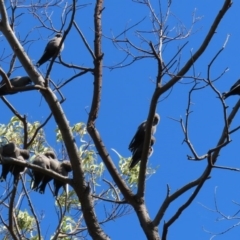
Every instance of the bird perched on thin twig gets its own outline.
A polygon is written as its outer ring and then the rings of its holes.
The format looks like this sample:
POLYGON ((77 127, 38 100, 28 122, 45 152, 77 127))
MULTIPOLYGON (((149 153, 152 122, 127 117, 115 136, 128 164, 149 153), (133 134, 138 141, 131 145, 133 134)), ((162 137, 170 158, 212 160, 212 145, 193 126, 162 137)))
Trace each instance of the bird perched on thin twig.
POLYGON ((225 99, 230 96, 233 95, 240 95, 240 78, 230 89, 227 93, 223 93, 222 96, 224 99, 225 99))
MULTIPOLYGON (((11 85, 14 87, 24 87, 31 83, 32 82, 30 78, 28 76, 20 77, 22 76, 17 76, 17 77, 10 79, 11 85)), ((9 91, 9 90, 5 82, 3 80, 0 84, 0 95, 5 95, 18 93, 20 91, 9 91)))
MULTIPOLYGON (((129 168, 133 168, 141 159, 142 154, 143 150, 144 142, 142 142, 142 144, 137 148, 135 150, 132 154, 132 158, 131 162, 129 166, 129 168)), ((148 158, 152 155, 153 151, 153 147, 152 147, 156 140, 154 136, 151 136, 151 140, 149 148, 148 157, 148 158)))
POLYGON ((60 50, 59 48, 62 38, 62 34, 58 33, 57 33, 54 38, 53 38, 50 40, 45 48, 44 52, 42 56, 39 60, 36 65, 38 67, 45 63, 46 62, 53 57, 57 56, 63 49, 64 47, 64 42, 62 45, 60 50))

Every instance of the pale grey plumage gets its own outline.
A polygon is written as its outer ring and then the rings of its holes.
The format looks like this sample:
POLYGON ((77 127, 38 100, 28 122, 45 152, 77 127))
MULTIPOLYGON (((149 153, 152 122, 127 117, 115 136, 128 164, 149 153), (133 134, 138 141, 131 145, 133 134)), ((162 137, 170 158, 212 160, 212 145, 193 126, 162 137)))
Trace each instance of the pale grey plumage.
POLYGON ((55 37, 50 40, 45 48, 44 52, 42 56, 39 60, 36 65, 38 67, 45 63, 46 62, 53 57, 57 56, 63 49, 64 47, 64 42, 62 45, 60 51, 59 48, 62 38, 62 35, 59 33, 55 35, 55 37))

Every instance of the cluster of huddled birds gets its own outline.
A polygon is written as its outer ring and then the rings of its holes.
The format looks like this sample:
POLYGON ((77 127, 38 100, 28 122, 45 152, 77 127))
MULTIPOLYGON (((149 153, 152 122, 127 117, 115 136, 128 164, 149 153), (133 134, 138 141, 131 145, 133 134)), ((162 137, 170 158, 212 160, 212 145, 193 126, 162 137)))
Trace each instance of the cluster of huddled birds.
MULTIPOLYGON (((55 172, 63 176, 67 177, 68 173, 72 171, 72 169, 70 161, 66 160, 60 162, 56 157, 55 153, 51 151, 44 152, 46 153, 36 155, 31 162, 34 165, 36 165, 44 169, 50 170, 55 172)), ((0 153, 2 157, 9 157, 14 158, 21 161, 26 161, 30 156, 29 151, 25 149, 21 149, 17 147, 15 143, 11 142, 0 147, 0 153)), ((31 173, 32 179, 30 188, 42 194, 45 192, 45 186, 53 179, 49 176, 34 170, 33 169, 31 173)), ((20 173, 24 171, 26 167, 15 164, 11 164, 2 162, 2 173, 0 179, 2 181, 6 180, 7 175, 10 171, 14 177, 14 182, 16 182, 20 173)), ((54 196, 57 196, 60 188, 63 187, 66 191, 66 185, 62 182, 54 179, 54 196)))
MULTIPOLYGON (((38 166, 55 172, 64 176, 68 176, 68 174, 72 169, 70 161, 65 160, 60 162, 52 151, 49 151, 42 154, 37 154, 31 162, 33 164, 38 166)), ((129 145, 129 149, 132 154, 132 159, 128 168, 132 169, 141 160, 142 152, 143 152, 147 121, 143 121, 139 126, 134 136, 129 145)), ((39 67, 52 58, 56 57, 64 48, 64 42, 59 50, 62 36, 59 32, 55 37, 48 42, 43 54, 35 66, 39 67)), ((20 91, 24 91, 22 88, 32 83, 31 79, 27 76, 22 77, 18 76, 9 80, 13 88, 9 89, 4 80, 0 84, 0 96, 11 94, 14 94, 20 91)), ((11 142, 5 145, 0 147, 0 157, 11 157, 22 161, 26 161, 30 155, 28 150, 18 148, 15 143, 11 142)), ((32 189, 43 194, 45 190, 46 184, 50 182, 52 178, 32 169, 31 176, 32 174, 31 189, 32 189)), ((4 164, 2 161, 2 168, 1 181, 6 180, 7 175, 10 171, 14 177, 14 183, 18 178, 19 174, 24 171, 25 167, 14 164, 4 164)), ((148 159, 153 152, 153 146, 156 140, 154 136, 158 124, 160 120, 160 116, 156 113, 153 120, 151 132, 151 137, 148 155, 148 159)), ((225 99, 232 95, 240 95, 240 78, 231 88, 228 93, 222 93, 222 98, 225 99)), ((64 183, 55 179, 54 180, 54 195, 57 196, 58 192, 61 187, 66 187, 64 183)))

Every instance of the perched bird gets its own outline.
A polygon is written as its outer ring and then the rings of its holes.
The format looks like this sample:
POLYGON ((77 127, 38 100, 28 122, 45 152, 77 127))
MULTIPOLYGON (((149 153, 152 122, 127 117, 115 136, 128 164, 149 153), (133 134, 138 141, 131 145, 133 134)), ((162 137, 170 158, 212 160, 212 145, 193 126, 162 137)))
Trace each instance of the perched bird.
MULTIPOLYGON (((57 173, 58 173, 66 177, 68 177, 68 173, 72 171, 72 167, 70 161, 65 160, 61 162, 58 162, 58 165, 53 166, 53 167, 57 173)), ((54 196, 58 196, 58 192, 61 187, 63 187, 65 192, 67 192, 66 189, 66 184, 65 184, 62 182, 55 179, 54 180, 54 196)))
MULTIPOLYGON (((133 168, 141 159, 141 157, 142 155, 144 142, 142 142, 142 144, 137 148, 135 150, 132 155, 132 160, 129 166, 129 168, 133 168)), ((148 157, 148 158, 152 155, 153 151, 153 147, 152 147, 156 140, 154 136, 151 136, 151 140, 149 148, 148 157)))
MULTIPOLYGON (((14 87, 24 87, 26 86, 32 82, 30 78, 28 76, 20 77, 22 76, 17 76, 17 77, 10 79, 11 85, 14 87)), ((7 87, 6 83, 2 81, 0 84, 0 95, 5 95, 18 93, 20 91, 13 91, 15 92, 9 91, 9 89, 7 87)))
MULTIPOLYGON (((10 157, 15 158, 21 161, 24 161, 28 159, 29 157, 29 151, 25 149, 21 149, 17 147, 15 143, 11 142, 7 144, 1 147, 0 146, 1 151, 1 155, 4 157, 10 157)), ((15 183, 20 173, 24 171, 25 167, 13 164, 2 163, 2 173, 0 177, 0 181, 2 181, 6 180, 7 175, 10 171, 13 175, 14 177, 14 181, 15 183)))
POLYGON ((64 47, 64 43, 62 44, 61 49, 59 49, 60 43, 62 39, 62 35, 59 33, 57 34, 56 34, 54 38, 50 40, 45 48, 44 52, 42 56, 38 62, 37 62, 36 66, 38 67, 45 63, 46 62, 53 57, 57 56, 63 49, 64 47))
MULTIPOLYGON (((56 155, 52 152, 50 151, 43 154, 38 154, 34 159, 32 163, 45 169, 51 170, 66 177, 68 176, 68 173, 72 171, 72 167, 70 162, 65 160, 61 162, 57 160, 56 155)), ((43 174, 39 172, 33 170, 32 172, 33 174, 33 178, 31 184, 31 189, 38 191, 42 194, 46 191, 45 190, 47 183, 51 181, 52 177, 43 174)), ((54 180, 54 196, 58 196, 58 192, 61 187, 64 187, 65 192, 66 190, 66 186, 67 185, 62 182, 55 179, 54 180)))
POLYGON ((240 79, 231 87, 229 92, 221 94, 223 95, 221 96, 225 99, 228 97, 232 95, 240 95, 240 79))
MULTIPOLYGON (((145 136, 146 128, 147 121, 143 121, 139 126, 136 133, 135 134, 128 147, 131 152, 135 152, 144 141, 145 136)), ((156 128, 160 120, 160 116, 156 113, 153 120, 153 124, 151 133, 154 134, 156 132, 156 128)))
MULTIPOLYGON (((45 192, 45 188, 48 182, 49 182, 53 179, 51 177, 43 174, 37 171, 33 170, 32 169, 32 173, 33 177, 31 183, 31 189, 38 191, 42 194, 45 192)), ((33 159, 32 164, 36 165, 45 169, 51 170, 50 162, 53 161, 57 161, 56 157, 54 153, 54 152, 49 151, 43 154, 39 154, 33 159)))

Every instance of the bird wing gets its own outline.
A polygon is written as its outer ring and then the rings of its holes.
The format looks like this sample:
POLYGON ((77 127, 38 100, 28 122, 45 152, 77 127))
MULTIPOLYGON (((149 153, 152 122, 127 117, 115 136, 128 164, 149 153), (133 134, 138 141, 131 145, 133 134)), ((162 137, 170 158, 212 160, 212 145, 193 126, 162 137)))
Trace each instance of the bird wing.
POLYGON ((138 128, 134 136, 129 145, 129 149, 130 151, 134 151, 135 148, 139 147, 144 140, 146 127, 146 121, 145 121, 141 123, 138 128))
MULTIPOLYGON (((45 53, 47 51, 54 53, 56 53, 56 50, 57 52, 59 46, 62 39, 62 37, 55 37, 49 41, 45 49, 45 53)), ((64 42, 61 47, 60 51, 62 51, 64 47, 64 42)))
POLYGON ((235 88, 240 85, 240 78, 230 89, 230 91, 234 89, 235 88))
POLYGON ((11 79, 11 82, 12 86, 17 87, 23 87, 29 84, 30 82, 31 84, 31 79, 27 76, 23 77, 18 77, 11 79))
MULTIPOLYGON (((141 159, 142 154, 143 150, 144 143, 142 143, 139 147, 134 150, 132 156, 132 160, 129 166, 129 168, 133 168, 141 159)), ((152 135, 151 142, 151 146, 149 147, 148 154, 148 158, 152 155, 153 151, 153 149, 152 145, 154 144, 155 138, 152 135), (154 140, 152 139, 154 138, 154 140)))
MULTIPOLYGON (((55 37, 49 41, 46 47, 42 56, 38 62, 37 63, 38 66, 42 65, 44 63, 57 54, 58 54, 58 48, 61 41, 62 37, 55 37)), ((64 44, 62 44, 60 51, 61 52, 63 50, 64 46, 64 44)))
POLYGON ((142 152, 143 148, 143 144, 141 144, 138 148, 134 149, 132 156, 132 158, 131 162, 129 166, 129 168, 133 168, 141 159, 142 152))

